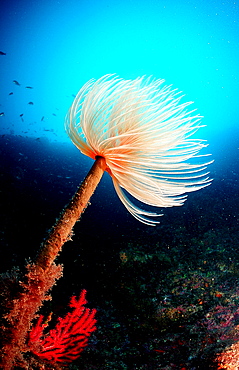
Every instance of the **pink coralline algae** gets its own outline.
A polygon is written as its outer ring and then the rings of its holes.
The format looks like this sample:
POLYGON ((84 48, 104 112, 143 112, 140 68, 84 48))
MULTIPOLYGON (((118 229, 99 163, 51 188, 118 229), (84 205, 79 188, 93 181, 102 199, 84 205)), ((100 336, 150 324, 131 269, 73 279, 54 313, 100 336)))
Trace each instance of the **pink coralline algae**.
POLYGON ((37 322, 30 332, 29 340, 28 344, 32 352, 41 359, 49 361, 52 363, 68 363, 78 358, 88 342, 88 338, 92 332, 96 330, 96 318, 95 320, 96 309, 90 309, 83 306, 88 302, 85 300, 86 290, 82 290, 79 299, 73 296, 70 301, 69 307, 73 308, 72 312, 67 313, 65 317, 59 319, 54 329, 50 330, 48 334, 43 333, 44 329, 48 326, 49 319, 45 321, 43 315, 40 315, 37 322))

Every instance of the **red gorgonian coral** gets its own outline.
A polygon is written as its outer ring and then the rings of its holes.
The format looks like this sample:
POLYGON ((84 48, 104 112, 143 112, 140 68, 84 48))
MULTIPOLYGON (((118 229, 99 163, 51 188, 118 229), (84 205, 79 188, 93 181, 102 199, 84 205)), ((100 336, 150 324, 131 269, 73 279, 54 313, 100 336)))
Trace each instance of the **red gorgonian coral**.
POLYGON ((87 302, 85 298, 86 290, 82 290, 79 299, 74 296, 71 298, 69 306, 73 308, 72 312, 67 313, 65 317, 59 319, 54 329, 50 330, 48 334, 44 335, 43 332, 48 325, 49 319, 45 321, 43 315, 40 315, 37 322, 30 332, 28 344, 32 352, 40 358, 55 363, 68 363, 78 358, 88 342, 88 338, 93 331, 96 330, 96 318, 95 320, 96 309, 85 308, 84 306, 87 302))

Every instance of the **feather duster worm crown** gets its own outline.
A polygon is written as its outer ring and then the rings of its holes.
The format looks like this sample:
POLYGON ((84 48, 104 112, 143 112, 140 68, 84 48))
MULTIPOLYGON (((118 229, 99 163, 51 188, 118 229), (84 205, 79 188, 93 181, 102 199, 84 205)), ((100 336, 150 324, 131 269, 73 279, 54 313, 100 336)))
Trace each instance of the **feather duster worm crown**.
POLYGON ((157 223, 149 217, 162 215, 144 210, 133 204, 127 195, 127 192, 139 201, 151 206, 162 207, 181 206, 186 199, 185 193, 200 189, 210 184, 210 180, 207 176, 206 166, 212 162, 195 163, 194 157, 203 157, 198 154, 201 149, 206 146, 204 141, 190 138, 200 126, 201 116, 186 109, 192 102, 180 103, 182 95, 170 86, 162 86, 164 80, 154 80, 150 78, 143 77, 132 80, 125 80, 112 75, 107 75, 97 80, 90 80, 83 86, 77 95, 68 113, 65 124, 66 131, 73 142, 82 153, 94 159, 98 156, 104 157, 107 165, 107 170, 112 178, 115 189, 120 199, 130 213, 141 222, 151 225, 157 223), (193 158, 192 163, 187 162, 193 158))

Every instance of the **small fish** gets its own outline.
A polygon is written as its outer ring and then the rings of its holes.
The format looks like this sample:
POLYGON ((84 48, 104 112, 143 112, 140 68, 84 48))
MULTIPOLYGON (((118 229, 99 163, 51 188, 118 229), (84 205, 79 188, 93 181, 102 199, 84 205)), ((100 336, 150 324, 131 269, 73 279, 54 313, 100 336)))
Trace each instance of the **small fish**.
POLYGON ((20 83, 18 81, 14 80, 13 79, 13 83, 18 86, 20 86, 20 83))
POLYGON ((13 92, 10 92, 9 95, 13 95, 13 92))
POLYGON ((33 89, 33 87, 29 86, 24 87, 28 89, 33 89))
POLYGON ((56 114, 54 113, 51 114, 54 116, 56 116, 56 114))
POLYGON ((6 53, 5 53, 1 51, 0 50, 0 55, 6 55, 6 53))
POLYGON ((1 112, 0 115, 0 117, 5 116, 4 112, 1 112))
POLYGON ((44 116, 42 116, 41 121, 45 120, 44 119, 44 116))
POLYGON ((20 114, 20 119, 21 117, 22 122, 24 122, 23 118, 23 114, 20 114))
POLYGON ((28 104, 30 105, 34 105, 34 103, 30 101, 28 104))

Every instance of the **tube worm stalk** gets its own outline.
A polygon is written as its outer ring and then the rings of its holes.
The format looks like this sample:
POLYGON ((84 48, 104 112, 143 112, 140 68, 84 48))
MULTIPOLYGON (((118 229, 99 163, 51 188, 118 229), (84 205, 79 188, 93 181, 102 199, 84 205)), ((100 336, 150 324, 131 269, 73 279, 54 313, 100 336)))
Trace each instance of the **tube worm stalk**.
POLYGON ((93 194, 107 166, 104 158, 99 156, 96 159, 92 167, 82 183, 79 187, 72 199, 59 218, 56 223, 49 235, 47 239, 44 243, 35 263, 37 267, 47 270, 52 264, 59 252, 61 251, 62 247, 67 240, 69 240, 72 233, 72 229, 75 224, 86 207, 92 194, 93 194))
POLYGON ((5 333, 4 345, 0 351, 0 366, 7 370, 11 370, 13 366, 20 363, 24 363, 23 353, 29 351, 27 340, 27 335, 31 327, 31 322, 35 317, 36 313, 42 305, 43 301, 50 298, 48 292, 62 275, 62 266, 54 263, 56 257, 61 250, 63 245, 69 238, 72 233, 73 227, 86 207, 103 174, 107 167, 104 157, 96 157, 95 161, 92 167, 70 202, 63 212, 50 233, 48 238, 43 244, 35 262, 26 266, 27 271, 22 281, 19 282, 19 294, 12 302, 12 306, 10 312, 4 317, 8 323, 6 327, 2 327, 5 333))

